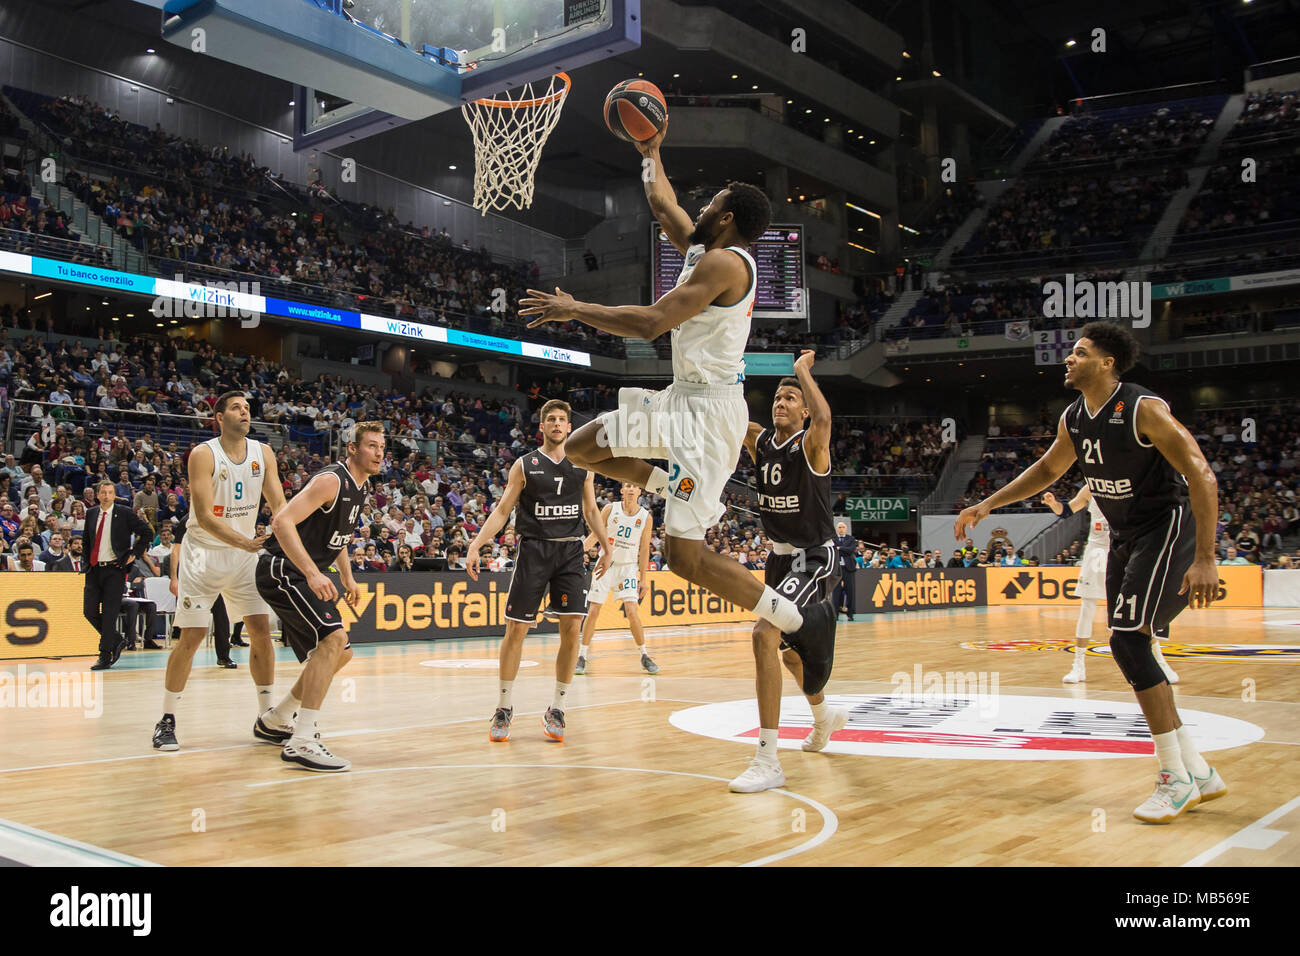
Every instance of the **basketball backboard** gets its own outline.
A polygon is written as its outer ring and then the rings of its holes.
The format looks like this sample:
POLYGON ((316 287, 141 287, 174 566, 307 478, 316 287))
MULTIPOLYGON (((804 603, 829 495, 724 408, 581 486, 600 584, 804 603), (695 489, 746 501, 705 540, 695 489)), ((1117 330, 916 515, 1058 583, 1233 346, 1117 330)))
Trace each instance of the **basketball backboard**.
POLYGON ((170 42, 295 83, 294 150, 328 148, 446 110, 615 55, 640 46, 640 0, 167 0, 163 13, 163 37, 170 42))

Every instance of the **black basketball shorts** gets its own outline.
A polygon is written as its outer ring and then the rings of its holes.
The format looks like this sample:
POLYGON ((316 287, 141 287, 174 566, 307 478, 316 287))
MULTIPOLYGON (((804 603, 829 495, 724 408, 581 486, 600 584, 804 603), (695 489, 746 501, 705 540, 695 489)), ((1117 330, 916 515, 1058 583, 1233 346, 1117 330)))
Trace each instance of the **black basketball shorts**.
POLYGON ((1185 574, 1194 561, 1196 536, 1195 520, 1188 505, 1181 505, 1158 525, 1143 533, 1123 538, 1112 538, 1106 573, 1107 602, 1110 629, 1122 632, 1153 631, 1167 626, 1178 613, 1188 606, 1188 594, 1179 594, 1185 574))
POLYGON ((307 584, 306 578, 291 561, 283 557, 264 554, 258 560, 256 579, 259 593, 270 606, 280 620, 283 635, 300 662, 305 662, 320 642, 330 634, 344 628, 335 604, 321 600, 307 584))
POLYGON ((520 545, 509 587, 505 617, 509 620, 533 624, 536 619, 543 597, 549 590, 551 611, 560 616, 587 614, 588 577, 585 567, 585 553, 580 540, 554 540, 525 538, 520 545))
MULTIPOLYGON (((802 608, 826 599, 832 594, 840 576, 839 556, 834 546, 826 545, 796 551, 789 555, 770 554, 764 570, 764 583, 802 608)), ((780 646, 784 650, 789 646, 783 640, 780 646)))

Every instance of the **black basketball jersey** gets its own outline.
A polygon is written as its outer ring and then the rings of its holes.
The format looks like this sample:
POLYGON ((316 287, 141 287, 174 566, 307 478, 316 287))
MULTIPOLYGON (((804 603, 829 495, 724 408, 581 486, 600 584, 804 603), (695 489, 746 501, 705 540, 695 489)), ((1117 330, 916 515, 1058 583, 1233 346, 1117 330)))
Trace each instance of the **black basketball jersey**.
POLYGON ((1167 520, 1172 510, 1188 504, 1187 482, 1153 445, 1137 432, 1136 422, 1139 403, 1144 400, 1165 402, 1160 396, 1136 384, 1121 382, 1106 402, 1093 414, 1089 414, 1082 394, 1064 412, 1066 428, 1075 450, 1078 463, 1092 494, 1111 527, 1113 538, 1123 538, 1142 533, 1167 520))
MULTIPOLYGON (((362 507, 368 500, 368 481, 358 486, 343 462, 336 462, 317 473, 312 480, 323 474, 335 474, 339 481, 339 489, 332 504, 325 508, 317 508, 297 525, 297 532, 309 557, 319 570, 325 571, 352 539, 362 507)), ((266 550, 272 555, 288 558, 276 536, 272 535, 265 543, 266 550)))
POLYGON ((521 456, 525 482, 517 507, 516 530, 523 538, 556 540, 586 537, 587 531, 582 514, 583 490, 588 471, 575 467, 566 457, 556 464, 539 449, 521 456))
POLYGON ((830 468, 824 475, 812 471, 803 446, 807 432, 801 430, 781 443, 777 443, 775 430, 768 428, 761 432, 756 441, 759 510, 765 532, 773 541, 786 543, 801 549, 822 545, 834 537, 831 504, 830 468))

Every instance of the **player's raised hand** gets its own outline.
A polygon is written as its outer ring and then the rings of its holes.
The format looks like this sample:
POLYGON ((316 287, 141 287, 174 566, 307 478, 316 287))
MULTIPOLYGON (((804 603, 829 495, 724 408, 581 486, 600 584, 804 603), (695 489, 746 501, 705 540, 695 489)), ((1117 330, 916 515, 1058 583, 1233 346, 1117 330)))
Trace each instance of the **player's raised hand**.
POLYGON ((644 157, 650 157, 655 151, 659 149, 666 136, 668 125, 668 118, 665 117, 663 126, 655 136, 648 140, 641 142, 636 142, 633 144, 640 154, 644 157))
POLYGON ((1212 559, 1196 559, 1185 574, 1178 594, 1188 594, 1188 606, 1193 609, 1208 608, 1217 595, 1219 580, 1217 567, 1212 559))
POLYGON ((466 570, 471 580, 477 582, 480 568, 480 547, 472 545, 468 547, 466 557, 466 570))
POLYGON ((814 363, 815 358, 815 354, 814 350, 804 349, 794 363, 794 369, 796 373, 801 369, 810 372, 814 363))
POLYGON ((1041 499, 1043 503, 1051 507, 1057 500, 1051 491, 1044 493, 1041 499))
POLYGON ((959 515, 954 526, 954 534, 955 540, 960 540, 966 536, 967 531, 986 518, 991 511, 984 503, 980 502, 965 509, 959 515))
POLYGON ((314 570, 314 573, 307 577, 307 583, 315 595, 323 601, 332 603, 338 600, 337 589, 328 576, 318 570, 314 570))
POLYGON ((554 296, 531 288, 527 290, 527 296, 519 300, 519 315, 533 317, 526 328, 531 328, 550 322, 570 321, 575 317, 576 313, 573 307, 575 301, 573 296, 556 287, 554 296))

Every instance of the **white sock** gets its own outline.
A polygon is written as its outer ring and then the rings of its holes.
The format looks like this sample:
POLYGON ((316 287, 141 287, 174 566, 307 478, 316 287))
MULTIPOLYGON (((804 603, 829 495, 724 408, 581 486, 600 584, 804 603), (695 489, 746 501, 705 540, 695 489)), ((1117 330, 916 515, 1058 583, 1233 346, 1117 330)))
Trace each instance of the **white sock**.
POLYGON ((262 714, 272 707, 272 696, 274 689, 274 684, 270 685, 256 685, 256 690, 258 705, 257 714, 262 714))
POLYGON ((277 717, 286 722, 292 721, 295 711, 299 711, 302 701, 296 697, 295 699, 291 691, 274 709, 277 717))
POLYGON ((594 643, 592 644, 582 645, 580 649, 580 655, 588 660, 590 660, 592 656, 592 650, 594 643))
POLYGON ((1086 640, 1091 639, 1093 623, 1097 609, 1097 604, 1093 599, 1083 598, 1076 627, 1076 638, 1080 640, 1086 640))
POLYGON ((1176 731, 1172 731, 1162 734, 1153 734, 1153 738, 1156 748, 1156 754, 1159 764, 1159 769, 1173 773, 1180 777, 1187 777, 1188 773, 1183 761, 1179 739, 1176 731))
POLYGON ((498 708, 505 709, 512 709, 512 692, 514 680, 510 681, 499 681, 500 689, 498 703, 498 708))
POLYGON ((752 611, 762 618, 775 626, 784 633, 792 633, 798 631, 803 622, 803 617, 797 606, 787 598, 779 594, 769 586, 765 586, 762 595, 752 611))
POLYGON ((1180 749, 1184 766, 1194 775, 1203 779, 1209 776, 1211 768, 1197 749, 1186 725, 1182 725, 1175 731, 1180 749))
POLYGON ((298 738, 313 739, 318 732, 317 723, 321 711, 303 708, 298 711, 299 715, 292 737, 298 738))
POLYGON ((563 683, 557 681, 556 684, 551 707, 556 710, 563 712, 566 708, 565 696, 571 684, 563 683))
POLYGON ((1076 644, 1074 655, 1073 669, 1083 673, 1086 668, 1086 647, 1076 644))
POLYGON ((779 729, 760 729, 760 733, 757 748, 757 756, 762 759, 773 762, 779 762, 778 749, 779 729))
POLYGON ((163 715, 170 714, 175 715, 179 703, 184 692, 171 692, 164 689, 163 715))
POLYGON ((810 704, 813 717, 816 723, 824 722, 829 714, 829 705, 824 702, 817 704, 810 704))
POLYGON ((640 655, 644 656, 648 656, 648 641, 639 645, 637 645, 637 649, 640 655))
POLYGON ((661 468, 654 466, 645 484, 646 491, 658 496, 662 497, 667 487, 668 481, 668 473, 661 468))

